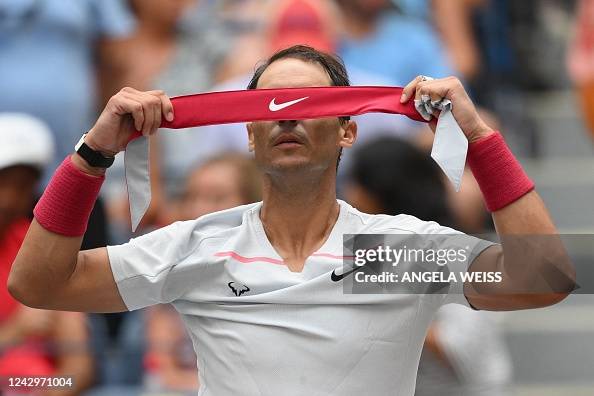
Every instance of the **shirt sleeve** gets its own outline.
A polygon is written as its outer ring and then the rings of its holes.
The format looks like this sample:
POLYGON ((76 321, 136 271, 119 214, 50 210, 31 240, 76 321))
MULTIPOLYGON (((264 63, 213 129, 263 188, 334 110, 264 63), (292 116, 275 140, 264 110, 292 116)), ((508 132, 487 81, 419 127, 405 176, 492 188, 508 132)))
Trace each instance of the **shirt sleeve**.
POLYGON ((496 244, 489 241, 484 240, 465 234, 460 234, 452 237, 455 243, 461 248, 467 250, 467 259, 462 261, 455 261, 448 263, 450 272, 454 273, 456 277, 456 281, 450 283, 450 287, 447 295, 442 304, 457 303, 473 309, 464 293, 464 283, 462 278, 462 274, 467 273, 470 266, 475 259, 486 249, 496 244))
POLYGON ((495 243, 466 234, 451 228, 442 226, 435 222, 426 222, 413 218, 420 223, 415 226, 416 232, 421 238, 425 247, 433 249, 436 251, 441 250, 454 251, 459 252, 456 259, 448 259, 445 265, 447 268, 446 274, 453 273, 454 280, 449 282, 449 286, 446 293, 440 291, 440 294, 435 294, 436 303, 440 306, 445 304, 454 303, 463 305, 469 308, 475 309, 469 303, 464 293, 464 287, 463 274, 468 273, 468 269, 474 260, 486 249, 496 244, 495 243))
POLYGON ((111 269, 119 291, 128 310, 134 310, 153 305, 172 302, 177 298, 180 291, 174 287, 170 287, 169 281, 176 270, 176 266, 184 260, 200 244, 196 239, 199 235, 194 232, 194 222, 177 222, 168 226, 134 239, 125 244, 107 247, 111 269))

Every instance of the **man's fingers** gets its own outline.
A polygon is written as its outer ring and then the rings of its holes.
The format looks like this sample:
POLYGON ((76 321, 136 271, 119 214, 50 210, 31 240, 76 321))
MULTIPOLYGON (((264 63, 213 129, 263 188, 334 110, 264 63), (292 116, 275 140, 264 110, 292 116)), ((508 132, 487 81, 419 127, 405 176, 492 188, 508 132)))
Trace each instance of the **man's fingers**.
POLYGON ((145 108, 151 113, 150 122, 145 128, 149 130, 146 135, 149 136, 155 133, 160 126, 161 120, 161 103, 158 97, 158 91, 149 91, 142 93, 142 98, 145 108))
POLYGON ((163 117, 169 122, 173 121, 174 116, 172 103, 169 97, 165 93, 164 91, 160 90, 154 90, 152 91, 148 91, 147 93, 154 96, 158 98, 160 102, 160 116, 161 120, 163 117))
POLYGON ((161 109, 162 113, 167 121, 171 122, 174 118, 174 114, 173 107, 172 103, 169 97, 162 91, 154 91, 160 93, 157 95, 161 102, 161 109))
POLYGON ((417 88, 418 96, 425 102, 430 101, 432 105, 440 101, 446 96, 449 88, 442 83, 438 81, 433 81, 420 84, 418 90, 417 88))
POLYGON ((154 114, 154 121, 151 133, 152 134, 156 133, 157 131, 160 127, 162 120, 161 102, 159 98, 157 96, 156 101, 152 102, 152 107, 154 114))
POLYGON ((424 78, 423 76, 418 76, 408 84, 403 90, 403 92, 400 101, 402 102, 400 103, 405 103, 412 97, 413 97, 416 90, 418 84, 422 82, 423 82, 424 78))
POLYGON ((144 95, 141 95, 139 99, 142 105, 144 113, 145 119, 144 123, 142 127, 142 134, 145 136, 149 136, 152 131, 153 126, 154 122, 154 111, 152 107, 151 99, 144 95))
POLYGON ((153 134, 160 128, 163 117, 169 121, 174 119, 173 106, 168 96, 161 90, 142 92, 129 87, 122 89, 120 96, 126 104, 125 112, 131 113, 134 119, 134 125, 137 131, 140 131, 145 137, 153 134))
POLYGON ((135 100, 134 96, 126 95, 119 98, 119 104, 124 112, 131 114, 134 122, 134 126, 137 131, 141 131, 145 120, 143 107, 141 103, 137 100, 135 100))
POLYGON ((174 120, 174 112, 173 105, 170 99, 167 95, 162 95, 161 98, 163 112, 165 115, 166 120, 170 122, 174 120))

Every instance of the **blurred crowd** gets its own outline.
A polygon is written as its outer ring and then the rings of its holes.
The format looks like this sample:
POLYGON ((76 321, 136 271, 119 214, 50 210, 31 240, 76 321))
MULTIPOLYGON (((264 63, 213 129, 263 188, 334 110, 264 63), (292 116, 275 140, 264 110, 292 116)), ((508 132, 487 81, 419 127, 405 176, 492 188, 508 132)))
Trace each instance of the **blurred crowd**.
MULTIPOLYGON (((196 358, 183 324, 169 305, 138 312, 88 315, 34 310, 14 302, 4 286, 12 263, 27 230, 33 206, 53 172, 84 132, 88 131, 107 100, 125 85, 141 90, 161 89, 171 96, 211 91, 245 89, 257 64, 278 49, 300 43, 340 55, 346 65, 353 85, 403 86, 420 74, 437 78, 454 75, 462 79, 490 125, 501 130, 516 145, 511 148, 525 156, 541 156, 534 124, 524 111, 529 94, 559 89, 575 89, 585 122, 594 138, 594 0, 79 0, 0 0, 0 280, 0 375, 73 375, 75 386, 66 390, 43 391, 38 394, 98 395, 196 391, 198 384, 196 358)), ((472 175, 467 171, 461 192, 456 194, 428 155, 433 137, 427 128, 397 116, 374 114, 357 117, 360 138, 353 152, 345 152, 339 170, 339 196, 366 213, 406 213, 474 234, 493 228, 472 175)), ((177 221, 260 200, 259 172, 248 153, 245 126, 232 124, 177 131, 163 130, 151 140, 152 203, 138 233, 143 233, 177 221)), ((494 317, 457 306, 441 310, 428 334, 419 371, 417 395, 504 395, 512 379, 512 368, 494 317)), ((119 155, 95 208, 83 244, 84 249, 126 242, 132 236, 122 162, 119 155)))

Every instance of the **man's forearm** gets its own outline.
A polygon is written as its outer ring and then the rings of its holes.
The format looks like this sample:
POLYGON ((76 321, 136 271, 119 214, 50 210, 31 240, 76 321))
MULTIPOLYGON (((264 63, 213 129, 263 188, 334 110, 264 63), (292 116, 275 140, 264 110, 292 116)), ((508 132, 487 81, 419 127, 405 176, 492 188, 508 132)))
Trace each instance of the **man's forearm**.
POLYGON ((17 256, 13 264, 8 284, 10 292, 20 301, 30 306, 36 307, 47 306, 52 296, 66 284, 75 271, 78 260, 78 256, 89 215, 99 190, 103 177, 76 155, 67 158, 57 171, 45 192, 35 209, 35 217, 17 256))
POLYGON ((492 214, 501 245, 487 249, 472 263, 470 270, 474 272, 501 272, 503 281, 499 283, 481 283, 465 284, 465 294, 473 306, 478 309, 500 311, 537 308, 552 305, 562 300, 573 290, 575 283, 575 272, 562 242, 543 202, 534 190, 519 199, 492 214))
POLYGON ((512 284, 514 290, 523 291, 528 299, 543 302, 543 296, 548 294, 551 304, 559 301, 573 290, 576 275, 559 234, 542 200, 536 191, 532 191, 513 203, 498 211, 493 213, 493 218, 497 232, 501 240, 503 251, 503 268, 512 284))
POLYGON ((469 164, 484 196, 487 207, 492 213, 496 229, 501 243, 501 247, 488 249, 479 256, 471 266, 472 272, 501 272, 504 280, 496 284, 474 284, 464 291, 473 296, 471 302, 475 307, 483 309, 501 310, 534 308, 550 305, 559 301, 572 291, 575 273, 553 222, 542 200, 534 190, 534 184, 528 177, 499 134, 493 134, 471 145, 469 151, 469 164))
POLYGON ((557 234, 557 230, 542 200, 536 191, 531 191, 513 203, 491 214, 495 225, 496 230, 499 235, 528 234, 535 235, 539 234, 546 235, 553 235, 557 234))

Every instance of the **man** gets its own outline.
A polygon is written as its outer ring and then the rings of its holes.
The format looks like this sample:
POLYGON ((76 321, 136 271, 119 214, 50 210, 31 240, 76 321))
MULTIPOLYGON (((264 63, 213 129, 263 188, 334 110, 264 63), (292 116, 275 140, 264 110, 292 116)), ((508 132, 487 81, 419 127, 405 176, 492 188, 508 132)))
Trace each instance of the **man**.
MULTIPOLYGON (((90 311, 124 311, 170 301, 183 316, 199 358, 201 395, 301 395, 305 394, 336 395, 412 395, 422 343, 433 313, 446 302, 470 303, 475 309, 502 310, 541 307, 560 301, 569 293, 510 293, 527 289, 536 270, 550 269, 563 250, 552 242, 541 249, 522 249, 532 254, 530 264, 512 265, 507 253, 514 241, 496 247, 475 239, 468 240, 472 253, 462 270, 472 263, 471 272, 504 270, 512 275, 496 286, 477 283, 453 286, 448 294, 344 294, 343 284, 348 274, 342 271, 343 234, 379 233, 446 234, 453 230, 405 215, 393 217, 367 215, 336 199, 335 180, 340 151, 354 145, 358 126, 347 117, 310 120, 286 120, 248 123, 249 145, 263 174, 263 202, 208 215, 196 220, 176 223, 123 245, 78 252, 88 210, 100 188, 104 167, 109 164, 107 157, 123 150, 134 126, 145 135, 154 135, 163 119, 174 119, 172 104, 163 91, 140 92, 126 88, 112 98, 84 141, 102 160, 80 151, 64 161, 37 207, 36 216, 8 280, 11 293, 25 304, 50 309, 90 311)), ((513 164, 515 160, 498 142, 492 147, 490 141, 498 137, 480 118, 459 81, 453 78, 431 81, 418 77, 405 88, 402 102, 428 95, 434 100, 445 97, 453 102, 454 116, 471 144, 471 158, 479 148, 498 155, 486 165, 476 158, 475 173, 491 181, 512 187, 493 195, 494 184, 485 184, 486 197, 500 233, 557 233, 544 206, 518 167, 489 168, 500 157, 513 164)), ((349 85, 345 69, 337 59, 308 47, 296 46, 277 53, 258 69, 250 85, 252 89, 349 85)), ((571 266, 562 269, 571 279, 571 266)))

